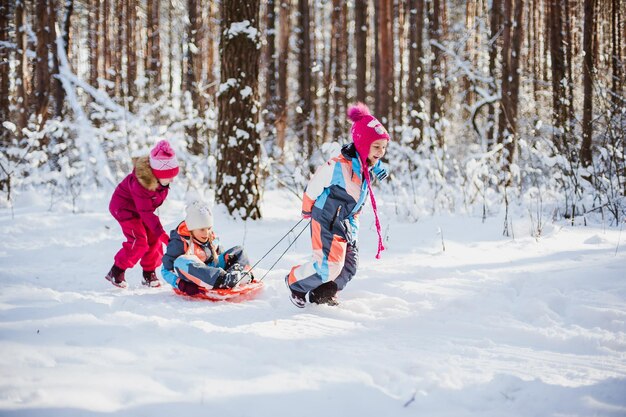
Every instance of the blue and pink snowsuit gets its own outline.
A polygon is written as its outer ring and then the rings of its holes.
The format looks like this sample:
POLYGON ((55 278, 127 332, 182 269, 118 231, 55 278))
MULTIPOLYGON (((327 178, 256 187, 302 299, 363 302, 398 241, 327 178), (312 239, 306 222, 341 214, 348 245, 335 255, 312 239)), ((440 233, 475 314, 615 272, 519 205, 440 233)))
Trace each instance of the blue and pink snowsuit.
MULTIPOLYGON (((340 155, 329 160, 317 170, 307 186, 303 196, 302 211, 303 216, 311 216, 311 236, 313 253, 311 261, 292 268, 288 276, 288 285, 292 290, 303 293, 308 293, 326 282, 333 281, 337 284, 338 290, 342 290, 356 273, 358 262, 358 249, 356 245, 359 228, 358 216, 365 202, 369 192, 364 176, 362 164, 352 143, 343 147, 340 155)), ((384 169, 380 161, 372 169, 375 174, 384 169)))

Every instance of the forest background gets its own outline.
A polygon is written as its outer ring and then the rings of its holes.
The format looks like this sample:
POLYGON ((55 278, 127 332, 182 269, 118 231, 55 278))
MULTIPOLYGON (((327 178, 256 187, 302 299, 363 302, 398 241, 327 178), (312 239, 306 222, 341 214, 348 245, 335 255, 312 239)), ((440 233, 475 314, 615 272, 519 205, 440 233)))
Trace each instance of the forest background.
MULTIPOLYGON (((381 192, 398 217, 414 222, 421 212, 467 212, 485 217, 514 205, 529 213, 535 235, 540 235, 546 219, 586 219, 591 213, 616 226, 626 219, 626 102, 624 98, 626 3, 616 0, 358 0, 214 1, 192 0, 0 0, 0 204, 6 207, 24 190, 36 189, 49 196, 51 205, 70 199, 74 207, 85 189, 112 187, 131 170, 131 156, 146 152, 159 136, 171 141, 183 162, 182 183, 190 189, 212 190, 233 216, 245 219, 261 218, 260 202, 266 187, 283 187, 300 195, 313 169, 350 139, 345 110, 354 101, 365 101, 393 135, 386 159, 392 175, 381 192)), ((504 233, 508 233, 508 218, 505 214, 504 233)))

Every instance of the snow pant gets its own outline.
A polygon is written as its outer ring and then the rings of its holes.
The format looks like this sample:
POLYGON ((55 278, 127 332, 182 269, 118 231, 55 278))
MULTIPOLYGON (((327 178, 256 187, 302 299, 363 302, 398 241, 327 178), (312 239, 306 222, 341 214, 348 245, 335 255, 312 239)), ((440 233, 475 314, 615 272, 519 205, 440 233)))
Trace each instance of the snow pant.
POLYGON ((184 279, 206 288, 213 288, 218 278, 226 272, 233 264, 238 263, 246 270, 250 270, 250 262, 248 257, 241 246, 234 246, 218 256, 218 261, 207 265, 194 255, 180 255, 174 262, 174 269, 178 275, 179 279, 184 279))
POLYGON ((331 281, 335 282, 339 291, 343 289, 356 273, 358 265, 358 248, 354 245, 348 243, 344 237, 334 234, 329 230, 323 227, 315 220, 311 220, 311 237, 313 253, 311 261, 304 264, 293 267, 288 275, 288 282, 290 289, 303 293, 307 293, 325 283, 331 281))
POLYGON ((122 245, 122 249, 118 251, 114 258, 115 265, 124 270, 134 267, 139 262, 144 271, 154 271, 161 264, 163 255, 163 246, 160 240, 160 236, 155 234, 139 219, 132 219, 125 221, 119 222, 126 240, 122 245))

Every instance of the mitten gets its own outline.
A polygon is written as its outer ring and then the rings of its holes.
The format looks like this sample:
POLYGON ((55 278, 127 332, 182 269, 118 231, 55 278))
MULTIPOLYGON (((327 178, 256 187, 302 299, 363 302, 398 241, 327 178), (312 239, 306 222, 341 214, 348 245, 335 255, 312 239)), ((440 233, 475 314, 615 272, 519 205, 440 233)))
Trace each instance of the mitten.
POLYGON ((188 281, 183 280, 181 279, 178 283, 178 289, 187 295, 193 296, 199 293, 199 288, 195 283, 188 281))
POLYGON ((309 213, 302 213, 302 218, 305 219, 309 219, 311 218, 311 214, 309 213))

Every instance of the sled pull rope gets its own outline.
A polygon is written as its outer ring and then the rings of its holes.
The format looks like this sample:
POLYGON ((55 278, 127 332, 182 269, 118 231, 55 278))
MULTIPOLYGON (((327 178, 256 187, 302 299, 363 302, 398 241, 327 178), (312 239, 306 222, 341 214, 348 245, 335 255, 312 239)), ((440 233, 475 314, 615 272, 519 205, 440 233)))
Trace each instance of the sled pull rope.
MULTIPOLYGON (((250 274, 253 269, 264 259, 266 258, 269 253, 293 231, 305 218, 301 218, 282 238, 271 248, 247 271, 243 273, 237 283, 243 279, 246 275, 250 274)), ((302 231, 298 234, 298 238, 302 232, 302 231)), ((287 249, 294 243, 292 242, 287 249)), ((262 279, 268 274, 266 273, 262 279)), ((283 253, 281 257, 285 254, 283 253)), ((271 266, 273 267, 275 265, 275 264, 271 266)), ((308 227, 308 224, 310 221, 307 224, 308 227)))
POLYGON ((274 263, 270 267, 259 281, 260 283, 267 275, 280 260, 291 247, 297 240, 303 232, 307 229, 309 224, 310 224, 310 220, 301 231, 297 234, 295 238, 288 246, 274 263))

